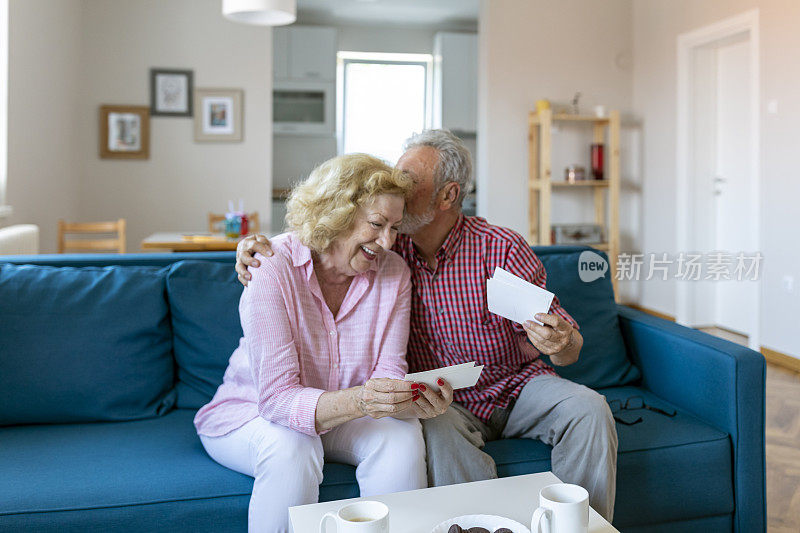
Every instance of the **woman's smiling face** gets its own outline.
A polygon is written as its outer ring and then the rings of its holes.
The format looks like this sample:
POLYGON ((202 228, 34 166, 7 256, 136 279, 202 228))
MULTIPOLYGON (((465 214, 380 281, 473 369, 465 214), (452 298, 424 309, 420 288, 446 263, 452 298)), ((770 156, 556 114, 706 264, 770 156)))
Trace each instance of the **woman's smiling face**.
POLYGON ((335 241, 330 251, 330 257, 333 264, 340 273, 352 276, 367 271, 381 255, 392 248, 396 239, 398 227, 402 221, 405 204, 404 199, 398 195, 382 194, 377 196, 365 205, 358 208, 353 227, 350 232, 335 241))

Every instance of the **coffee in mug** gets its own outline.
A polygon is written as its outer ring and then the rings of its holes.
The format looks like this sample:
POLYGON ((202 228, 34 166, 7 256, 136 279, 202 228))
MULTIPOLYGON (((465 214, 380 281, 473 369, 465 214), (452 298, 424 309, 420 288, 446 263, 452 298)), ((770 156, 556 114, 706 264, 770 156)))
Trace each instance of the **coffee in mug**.
POLYGON ((343 506, 336 512, 327 512, 320 521, 319 533, 325 533, 325 524, 327 519, 333 519, 336 533, 389 533, 389 509, 385 504, 375 501, 362 501, 343 506))
POLYGON ((533 514, 531 526, 531 533, 540 533, 542 524, 545 524, 544 533, 587 533, 589 520, 589 495, 585 489, 577 485, 562 483, 545 486, 540 492, 539 499, 539 506, 533 514))

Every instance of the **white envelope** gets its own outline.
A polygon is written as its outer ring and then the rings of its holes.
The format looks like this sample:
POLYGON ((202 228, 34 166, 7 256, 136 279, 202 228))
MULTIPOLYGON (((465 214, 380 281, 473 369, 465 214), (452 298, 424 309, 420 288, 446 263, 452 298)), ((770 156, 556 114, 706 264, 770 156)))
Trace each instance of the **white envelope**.
POLYGON ((436 382, 438 378, 445 379, 454 389, 460 389, 474 386, 477 382, 483 369, 483 365, 476 366, 475 362, 471 362, 432 370, 407 374, 405 375, 404 380, 418 383, 422 383, 438 393, 440 389, 436 382))
POLYGON ((529 319, 541 325, 540 321, 534 318, 536 313, 548 313, 554 294, 522 279, 502 269, 497 267, 492 278, 487 281, 487 303, 489 311, 521 324, 529 319))

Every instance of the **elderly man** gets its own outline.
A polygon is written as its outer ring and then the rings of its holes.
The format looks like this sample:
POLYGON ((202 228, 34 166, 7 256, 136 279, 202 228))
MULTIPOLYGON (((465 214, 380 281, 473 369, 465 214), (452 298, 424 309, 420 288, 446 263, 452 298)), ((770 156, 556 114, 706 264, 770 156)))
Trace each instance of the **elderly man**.
MULTIPOLYGON (((512 230, 491 225, 481 218, 462 215, 462 200, 472 187, 472 166, 468 149, 447 130, 427 130, 410 138, 397 166, 413 178, 415 186, 394 251, 403 257, 411 269, 413 286, 411 328, 407 354, 410 371, 420 371, 474 361, 485 368, 476 386, 449 394, 449 386, 427 407, 432 416, 422 420, 427 450, 429 484, 438 486, 498 477, 495 462, 482 449, 486 441, 502 438, 535 438, 552 446, 552 471, 562 480, 583 486, 589 491, 591 505, 610 522, 613 515, 616 478, 617 438, 613 417, 602 395, 586 387, 561 378, 539 356, 546 353, 554 365, 569 365, 578 360, 583 341, 577 324, 554 297, 549 313, 535 316, 543 325, 528 320, 523 327, 488 311, 486 300, 486 281, 498 266, 543 288, 547 279, 543 265, 521 236, 512 230)), ((243 284, 249 279, 248 265, 257 266, 254 253, 269 254, 269 242, 264 236, 246 238, 239 244, 236 269, 243 284)))

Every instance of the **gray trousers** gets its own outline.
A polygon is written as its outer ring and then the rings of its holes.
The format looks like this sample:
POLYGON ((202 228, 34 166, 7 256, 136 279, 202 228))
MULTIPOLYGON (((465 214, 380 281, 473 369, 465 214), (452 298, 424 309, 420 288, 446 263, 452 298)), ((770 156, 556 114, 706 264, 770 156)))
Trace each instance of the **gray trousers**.
POLYGON ((455 403, 442 415, 422 421, 427 450, 428 478, 430 487, 497 478, 496 466, 492 458, 481 450, 486 442, 500 438, 526 438, 537 439, 553 447, 551 459, 553 473, 564 482, 577 484, 587 489, 592 507, 611 523, 613 516, 616 485, 617 435, 613 416, 603 396, 584 386, 555 376, 536 376, 525 386, 511 411, 496 409, 487 425, 459 404, 455 403))

